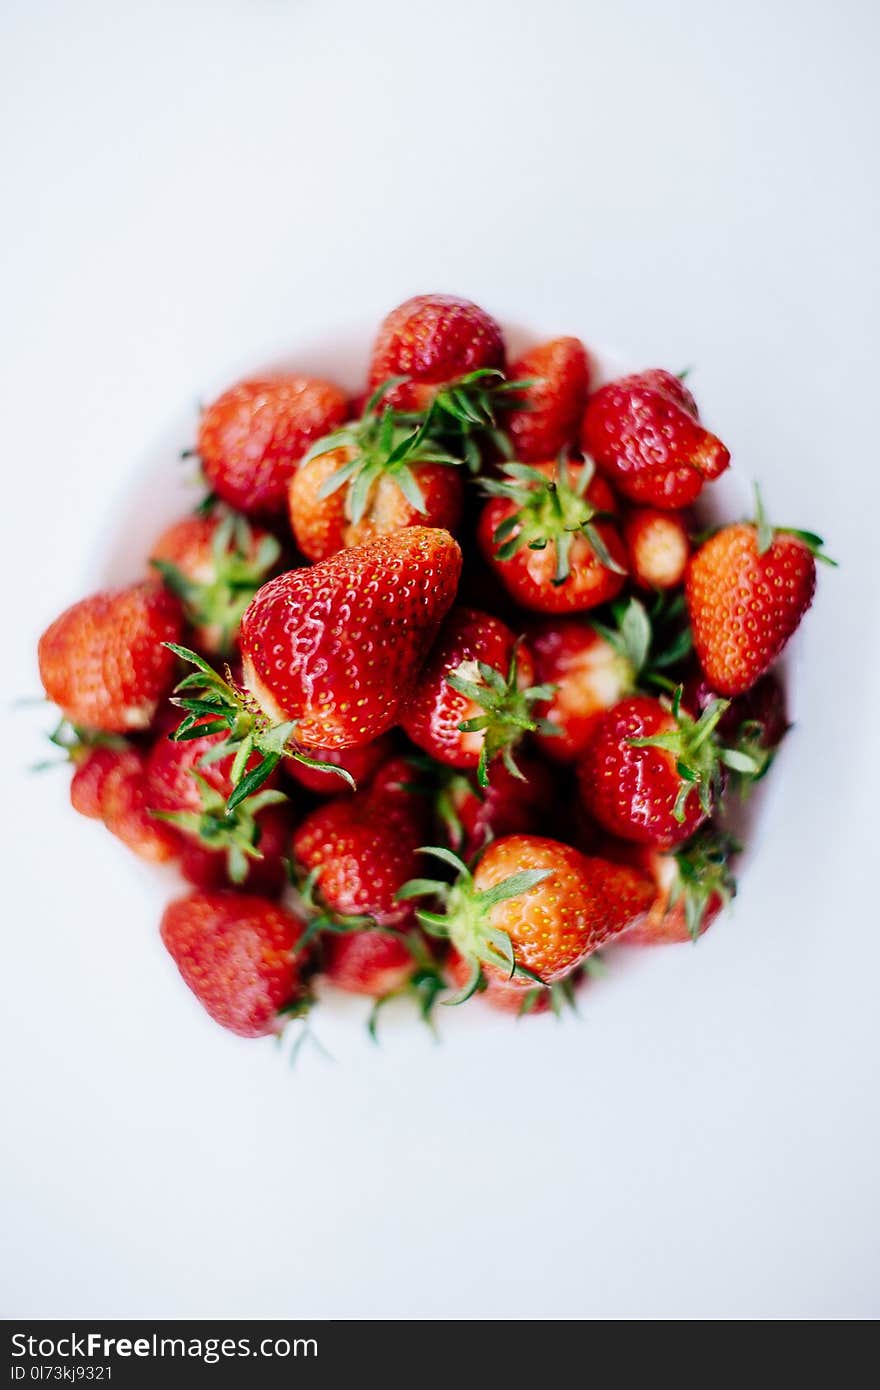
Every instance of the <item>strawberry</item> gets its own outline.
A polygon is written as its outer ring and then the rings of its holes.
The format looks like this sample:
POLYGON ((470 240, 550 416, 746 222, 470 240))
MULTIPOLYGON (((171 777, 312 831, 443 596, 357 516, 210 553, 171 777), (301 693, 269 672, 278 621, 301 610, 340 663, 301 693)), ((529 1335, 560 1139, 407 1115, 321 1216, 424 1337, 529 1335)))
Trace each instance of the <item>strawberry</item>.
MULTIPOLYGON (((207 890, 232 888, 267 897, 278 897, 288 882, 287 861, 294 824, 290 804, 278 803, 250 809, 253 817, 253 828, 247 828, 251 839, 246 839, 249 851, 251 844, 260 857, 246 851, 243 861, 231 854, 229 845, 223 846, 224 827, 226 822, 225 807, 217 812, 218 833, 213 837, 194 838, 190 835, 183 836, 180 860, 180 867, 184 878, 194 886, 207 890), (242 867, 245 871, 242 879, 237 879, 242 867)), ((236 809, 238 813, 258 799, 253 796, 236 809)))
POLYGON ((151 583, 141 583, 124 589, 100 592, 73 605, 52 623, 40 638, 38 652, 40 676, 47 695, 73 724, 113 734, 149 728, 160 702, 173 683, 175 658, 163 643, 178 643, 184 619, 177 599, 151 583))
POLYGON ((691 839, 674 850, 664 852, 647 845, 626 844, 622 842, 602 842, 602 852, 608 857, 641 870, 654 881, 656 896, 648 912, 629 929, 623 939, 626 944, 647 945, 696 941, 710 926, 736 894, 736 882, 731 869, 731 860, 740 847, 710 822, 701 827, 691 839))
POLYGON ((634 583, 646 589, 666 590, 679 586, 683 581, 690 552, 690 542, 687 528, 679 513, 651 508, 634 508, 624 517, 623 532, 628 558, 628 567, 634 583))
POLYGON ((668 510, 691 506, 707 481, 717 478, 729 465, 730 455, 725 445, 700 424, 696 404, 681 379, 664 370, 651 370, 617 379, 599 388, 587 401, 581 432, 581 445, 622 495, 636 503, 668 510))
POLYGON ((755 524, 740 523, 724 527, 701 546, 689 562, 686 578, 686 595, 696 654, 709 683, 722 695, 737 696, 749 690, 780 654, 812 603, 816 582, 816 559, 833 564, 821 551, 822 540, 811 533, 771 527, 765 519, 759 496, 755 524))
POLYGON ((145 790, 144 760, 140 751, 132 747, 118 747, 105 744, 88 749, 77 761, 70 789, 71 804, 80 814, 103 821, 107 829, 139 857, 149 862, 166 862, 179 852, 179 840, 173 829, 157 822, 150 813, 145 790))
MULTIPOLYGON (((754 782, 760 780, 767 772, 783 739, 791 727, 787 715, 785 691, 777 675, 772 671, 767 673, 748 691, 731 701, 718 726, 719 733, 730 746, 743 752, 754 760, 755 768, 751 773, 734 773, 732 779, 742 794, 747 794, 754 782)), ((683 703, 699 713, 720 697, 698 669, 686 679, 683 686, 683 703)))
POLYGON ((546 820, 554 806, 554 781, 546 765, 534 757, 517 753, 518 776, 512 774, 502 760, 496 760, 489 769, 488 785, 483 789, 463 773, 448 774, 441 782, 435 801, 437 815, 452 848, 469 861, 493 839, 512 834, 535 832, 546 820))
POLYGON ((586 809, 604 829, 624 839, 668 849, 686 840, 710 814, 721 790, 723 766, 748 771, 753 764, 745 754, 721 745, 714 732, 728 704, 717 700, 695 720, 680 707, 681 688, 671 703, 638 694, 622 701, 602 715, 578 769, 580 791, 586 809))
POLYGON ((587 610, 616 596, 624 583, 625 551, 612 517, 616 507, 611 491, 587 463, 569 464, 563 461, 533 465, 510 463, 503 466, 504 480, 485 479, 483 485, 490 498, 479 517, 477 537, 485 558, 496 570, 512 597, 523 607, 544 612, 563 613, 587 610))
POLYGON ((425 800, 409 788, 413 780, 413 769, 405 759, 395 758, 380 768, 370 785, 351 796, 327 802, 306 816, 293 836, 292 847, 306 905, 316 910, 313 926, 330 930, 362 929, 365 925, 402 928, 413 924, 412 906, 398 901, 395 894, 417 869, 417 852, 426 828, 427 808, 425 800))
POLYGON ((328 933, 323 950, 322 973, 329 983, 342 990, 379 999, 398 993, 408 984, 416 968, 416 960, 405 939, 399 933, 378 929, 365 929, 336 934, 328 933))
POLYGON ((589 386, 590 368, 586 352, 580 340, 573 337, 562 337, 535 347, 516 362, 509 372, 512 378, 531 383, 510 397, 511 408, 505 419, 505 428, 511 437, 516 458, 523 462, 538 462, 552 458, 577 443, 579 426, 585 406, 589 386))
POLYGON ((167 588, 180 599, 196 644, 201 650, 214 655, 229 655, 236 645, 241 616, 255 593, 279 559, 281 548, 276 538, 263 528, 251 525, 241 516, 216 507, 209 515, 197 514, 184 518, 164 531, 154 544, 150 556, 150 563, 159 573, 167 588))
POLYGON ((454 608, 445 622, 401 717, 402 727, 415 744, 443 764, 460 768, 476 768, 480 785, 488 785, 488 766, 499 755, 513 776, 518 775, 511 753, 526 733, 539 728, 530 711, 535 702, 552 694, 549 688, 534 686, 534 668, 531 654, 506 625, 490 615, 473 609, 454 608))
POLYGON ((503 369, 505 353, 500 327, 486 312, 470 301, 447 295, 416 295, 390 312, 381 325, 371 356, 369 378, 370 388, 375 388, 392 378, 403 377, 408 379, 397 383, 388 391, 387 403, 399 409, 421 411, 429 407, 441 389, 480 369, 503 369))
POLYGON ((464 487, 455 465, 461 462, 431 438, 423 427, 408 423, 392 409, 382 407, 382 388, 367 403, 363 417, 314 444, 290 482, 289 495, 290 520, 299 549, 311 560, 323 560, 344 547, 360 545, 401 528, 420 524, 454 531, 460 522, 464 487))
POLYGON ((413 526, 365 546, 345 550, 323 562, 276 577, 260 589, 242 618, 240 641, 243 664, 243 687, 225 681, 194 653, 177 649, 197 670, 178 688, 186 694, 177 702, 188 712, 176 736, 185 737, 199 719, 211 714, 216 729, 226 728, 229 748, 237 750, 232 803, 252 792, 285 755, 308 759, 300 748, 311 745, 339 749, 372 741, 394 725, 411 694, 426 655, 456 592, 462 557, 456 541, 445 531, 413 526), (256 748, 263 760, 248 778, 243 777, 247 757, 256 748))
POLYGON ((390 736, 384 735, 372 742, 341 749, 329 749, 322 747, 308 747, 303 750, 313 762, 322 765, 317 767, 294 759, 285 759, 282 767, 298 784, 319 795, 336 796, 353 790, 370 780, 380 765, 390 757, 392 748, 390 736), (321 770, 329 768, 341 768, 350 776, 351 786, 331 770, 321 770))
POLYGON ((418 911, 418 919, 429 932, 449 938, 456 951, 467 959, 471 972, 467 983, 454 1002, 462 1002, 485 979, 509 982, 516 976, 546 987, 564 978, 605 942, 627 929, 652 901, 653 889, 648 879, 631 869, 587 856, 560 842, 539 836, 513 835, 491 842, 473 872, 452 852, 437 848, 427 851, 455 867, 458 876, 452 885, 436 880, 417 879, 403 888, 401 898, 433 896, 443 905, 444 913, 418 911))
POLYGON ((572 761, 582 755, 603 712, 634 691, 637 674, 645 658, 629 654, 600 633, 586 620, 579 618, 548 618, 528 628, 528 640, 534 656, 538 681, 555 688, 551 698, 537 707, 541 717, 554 733, 538 733, 535 739, 544 754, 557 761, 572 761))
POLYGON ((282 374, 242 381, 225 392, 202 413, 196 448, 206 479, 214 493, 236 510, 246 514, 273 515, 284 511, 288 481, 311 444, 344 421, 348 407, 345 393, 327 381, 300 375, 282 374))
POLYGON ((303 934, 303 925, 295 916, 260 897, 229 892, 197 892, 169 904, 162 918, 161 937, 187 985, 215 1022, 242 1037, 257 1037, 280 1032, 287 1016, 302 1016, 310 1002, 300 974, 302 959, 297 947, 303 934))

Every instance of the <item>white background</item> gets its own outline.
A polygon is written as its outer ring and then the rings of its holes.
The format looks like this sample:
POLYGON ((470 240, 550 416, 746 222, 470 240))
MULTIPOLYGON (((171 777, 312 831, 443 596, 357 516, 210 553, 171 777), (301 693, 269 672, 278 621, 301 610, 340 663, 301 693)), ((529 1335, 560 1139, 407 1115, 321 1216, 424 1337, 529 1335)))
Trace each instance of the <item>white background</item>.
POLYGON ((306 1053, 293 1074, 271 1044, 244 1044, 212 1027, 183 988, 157 939, 158 916, 173 882, 132 865, 111 838, 67 810, 64 773, 28 778, 23 765, 39 756, 43 711, 7 712, 3 780, 3 1314, 7 1316, 859 1316, 880 1314, 877 1079, 880 958, 876 886, 878 665, 876 604, 878 232, 876 6, 865 3, 578 3, 237 0, 139 5, 6 0, 0 31, 3 106, 2 408, 5 688, 11 697, 36 690, 35 637, 56 612, 113 570, 134 573, 177 446, 191 437, 194 403, 248 368, 283 356, 306 369, 364 357, 364 327, 409 293, 437 289, 473 296, 505 322, 579 335, 632 365, 690 365, 704 413, 734 448, 729 504, 739 508, 755 475, 776 518, 822 531, 843 568, 827 573, 791 665, 797 729, 779 762, 734 914, 698 946, 628 956, 585 1001, 582 1022, 513 1024, 475 1009, 445 1022, 440 1048, 404 1020, 393 1021, 378 1052, 361 1039, 359 1008, 331 1011, 321 1031, 337 1062, 306 1053))

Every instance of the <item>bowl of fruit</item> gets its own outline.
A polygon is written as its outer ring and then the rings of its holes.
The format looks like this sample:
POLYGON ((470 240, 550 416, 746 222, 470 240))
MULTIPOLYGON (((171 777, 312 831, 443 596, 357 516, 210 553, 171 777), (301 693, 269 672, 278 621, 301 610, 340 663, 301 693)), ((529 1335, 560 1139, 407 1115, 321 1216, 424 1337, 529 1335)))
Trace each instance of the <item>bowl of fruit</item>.
POLYGON ((178 874, 158 930, 185 983, 215 1022, 247 1039, 276 1033, 333 1005, 334 990, 365 996, 370 1029, 386 1001, 408 997, 429 1023, 442 1005, 488 1004, 517 1016, 565 1011, 609 950, 698 941, 730 902, 749 819, 742 806, 769 769, 789 724, 779 659, 812 602, 823 542, 813 533, 770 522, 757 489, 751 517, 721 518, 712 486, 732 466, 729 450, 701 418, 686 374, 655 368, 610 374, 579 337, 557 337, 512 351, 499 324, 478 305, 449 295, 420 295, 396 307, 379 326, 360 379, 345 389, 306 361, 239 380, 201 410, 187 454, 201 484, 197 504, 160 527, 144 546, 141 577, 74 602, 39 639, 40 679, 60 718, 52 738, 71 766, 71 807, 105 827, 128 852, 178 874))

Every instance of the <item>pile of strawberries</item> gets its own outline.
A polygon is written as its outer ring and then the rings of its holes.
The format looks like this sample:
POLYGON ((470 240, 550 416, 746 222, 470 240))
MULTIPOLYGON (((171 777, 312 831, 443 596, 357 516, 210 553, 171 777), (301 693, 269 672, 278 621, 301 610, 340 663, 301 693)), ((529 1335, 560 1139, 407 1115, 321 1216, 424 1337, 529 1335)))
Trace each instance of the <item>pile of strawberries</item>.
POLYGON ((71 803, 147 861, 175 861, 193 889, 166 908, 160 933, 183 978, 215 1021, 243 1036, 267 1035, 312 1008, 317 977, 375 1001, 411 994, 427 1018, 438 999, 457 1004, 473 996, 522 1014, 570 1003, 597 950, 618 939, 641 944, 697 939, 734 891, 725 806, 763 776, 787 727, 782 688, 770 669, 812 601, 821 541, 810 533, 771 527, 763 515, 700 535, 689 508, 730 463, 728 449, 704 427, 684 378, 654 369, 595 386, 586 348, 572 336, 541 344, 508 368, 500 326, 473 302, 431 294, 406 301, 384 319, 372 352, 365 396, 353 402, 332 382, 287 373, 235 384, 202 413, 196 449, 209 497, 156 540, 141 583, 86 598, 62 614, 39 640, 40 677, 63 718, 53 738, 72 761, 71 803))

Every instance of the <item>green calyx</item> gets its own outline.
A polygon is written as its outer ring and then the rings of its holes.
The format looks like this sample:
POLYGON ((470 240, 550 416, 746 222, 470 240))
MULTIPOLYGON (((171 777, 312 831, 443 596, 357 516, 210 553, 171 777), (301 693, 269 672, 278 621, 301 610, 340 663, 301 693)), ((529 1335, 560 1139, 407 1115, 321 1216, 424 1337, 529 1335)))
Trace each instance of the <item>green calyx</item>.
POLYGON ((153 558, 151 565, 161 576, 166 587, 180 599, 188 622, 196 628, 217 629, 217 651, 228 655, 233 649, 243 614, 254 595, 278 560, 281 552, 280 544, 274 536, 267 535, 255 546, 252 530, 243 516, 225 509, 212 540, 213 577, 204 583, 191 580, 169 561, 153 558))
POLYGON ((422 415, 401 412, 381 405, 385 395, 405 378, 391 378, 380 386, 368 400, 362 417, 316 442, 304 457, 304 463, 340 448, 351 451, 351 457, 324 481, 318 495, 323 500, 345 487, 346 516, 354 524, 360 522, 366 513, 374 487, 383 476, 392 479, 413 508, 422 515, 426 515, 426 504, 413 467, 418 464, 458 465, 463 461, 441 445, 430 428, 430 411, 422 415))
POLYGON ((110 734, 77 726, 63 716, 48 737, 49 743, 59 751, 60 756, 48 758, 33 765, 31 771, 40 771, 69 762, 76 764, 83 761, 91 751, 101 747, 123 752, 130 745, 123 736, 110 734))
POLYGON ((715 734, 715 729, 730 704, 728 700, 717 699, 711 702, 696 721, 681 708, 682 687, 678 686, 671 702, 661 701, 670 710, 677 727, 668 732, 651 736, 630 738, 628 742, 631 747, 654 747, 664 749, 673 756, 680 784, 673 810, 675 820, 683 823, 690 796, 696 795, 705 814, 710 815, 722 788, 723 775, 722 768, 727 767, 739 773, 754 773, 755 765, 751 757, 740 749, 721 746, 715 734))
POLYGON ((557 562, 553 583, 558 586, 565 582, 570 573, 570 557, 573 541, 578 534, 586 539, 600 563, 606 568, 617 573, 625 573, 610 554, 596 526, 605 516, 593 506, 586 495, 595 470, 591 460, 585 459, 576 482, 572 483, 566 456, 560 455, 554 479, 532 466, 516 462, 503 464, 504 479, 485 479, 482 486, 488 496, 503 498, 514 503, 517 509, 495 529, 493 540, 497 547, 496 558, 501 561, 509 560, 521 549, 543 550, 551 543, 555 545, 557 562))
POLYGON ((514 648, 506 677, 485 662, 467 662, 446 677, 447 684, 455 691, 480 707, 482 714, 459 723, 458 728, 462 733, 483 732, 483 736, 476 776, 481 787, 489 785, 488 768, 494 758, 500 755, 508 771, 519 780, 525 780, 512 756, 512 750, 528 731, 554 735, 560 731, 549 721, 534 717, 533 708, 536 702, 550 700, 557 687, 547 684, 535 685, 520 689, 518 682, 518 641, 514 648))
POLYGON ((233 791, 227 802, 227 809, 232 811, 262 786, 283 758, 288 757, 307 766, 337 775, 356 790, 355 781, 345 769, 310 758, 296 744, 296 720, 273 724, 257 706, 247 691, 235 684, 227 666, 225 677, 216 672, 198 653, 174 643, 164 643, 167 648, 196 669, 178 683, 172 703, 184 711, 184 717, 172 736, 175 741, 186 741, 216 734, 226 734, 201 760, 213 762, 232 755, 234 759, 230 775, 233 791), (249 770, 248 765, 255 753, 259 760, 249 770))
POLYGON ((469 868, 459 856, 445 847, 423 847, 420 852, 431 855, 453 868, 457 875, 453 883, 437 879, 413 879, 396 894, 400 901, 426 897, 433 899, 445 909, 441 912, 417 909, 417 920, 428 934, 451 942, 470 967, 469 977, 464 987, 443 1003, 454 1006, 464 1002, 481 986, 483 964, 502 971, 509 980, 517 974, 542 987, 544 982, 516 960, 513 945, 508 934, 492 925, 492 909, 499 903, 522 896, 550 876, 553 870, 528 870, 515 873, 489 889, 478 890, 469 868))
POLYGON ((251 861, 264 858, 259 846, 260 838, 259 813, 267 807, 285 802, 288 798, 280 791, 267 789, 245 797, 231 811, 225 799, 195 768, 190 773, 198 785, 201 802, 200 811, 172 812, 151 811, 154 818, 171 824, 199 841, 205 848, 226 854, 227 870, 231 882, 242 885, 247 879, 251 861))
POLYGON ((673 856, 676 864, 677 876, 669 897, 670 908, 682 901, 687 927, 692 939, 697 940, 709 905, 716 896, 726 908, 736 893, 737 886, 730 861, 743 848, 739 843, 712 824, 700 828, 673 856))
POLYGON ((632 675, 632 686, 657 685, 673 691, 676 687, 664 674, 668 668, 676 666, 690 653, 693 644, 684 595, 680 593, 658 594, 651 603, 650 610, 636 597, 617 600, 610 605, 610 623, 594 621, 590 625, 625 661, 632 675))
POLYGON ((836 568, 838 563, 823 552, 824 541, 816 533, 793 528, 773 526, 768 520, 764 508, 759 486, 756 481, 754 485, 755 511, 753 521, 757 534, 757 547, 759 555, 764 555, 769 549, 776 535, 787 535, 797 538, 806 546, 817 561, 836 568))
POLYGON ((534 383, 530 380, 508 381, 500 369, 481 368, 451 382, 438 391, 427 414, 425 427, 437 438, 446 439, 464 461, 472 473, 479 473, 482 463, 481 442, 491 443, 503 458, 512 458, 512 446, 509 438, 500 426, 500 415, 506 408, 523 408, 516 395, 534 383))

